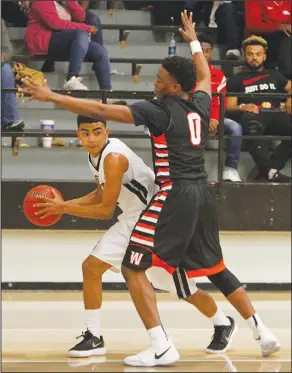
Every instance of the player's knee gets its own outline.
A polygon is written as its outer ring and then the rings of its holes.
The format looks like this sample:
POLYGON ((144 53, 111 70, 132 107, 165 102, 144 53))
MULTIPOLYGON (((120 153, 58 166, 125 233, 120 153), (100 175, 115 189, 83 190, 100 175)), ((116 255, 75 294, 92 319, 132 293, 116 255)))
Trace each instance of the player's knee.
POLYGON ((82 269, 83 277, 93 277, 91 276, 97 277, 102 275, 104 271, 103 265, 104 263, 98 259, 92 256, 88 256, 83 262, 82 265, 82 269))
POLYGON ((238 279, 227 269, 226 269, 221 272, 211 276, 208 276, 208 278, 226 297, 236 290, 242 286, 242 285, 238 279))

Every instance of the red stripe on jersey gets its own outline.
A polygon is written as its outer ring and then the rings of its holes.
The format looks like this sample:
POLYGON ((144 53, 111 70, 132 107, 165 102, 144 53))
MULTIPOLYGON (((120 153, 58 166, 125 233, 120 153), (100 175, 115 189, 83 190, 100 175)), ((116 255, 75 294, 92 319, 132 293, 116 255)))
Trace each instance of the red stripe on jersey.
POLYGON ((163 154, 168 155, 168 150, 159 149, 155 148, 155 150, 154 148, 155 154, 163 154))
POLYGON ((168 159, 157 159, 156 157, 155 162, 155 163, 159 164, 160 163, 168 163, 168 159))
MULTIPOLYGON (((159 176, 157 176, 157 181, 160 183, 166 183, 170 181, 170 179, 168 178, 163 178, 159 176)), ((165 185, 162 186, 165 187, 165 185)))
POLYGON ((159 216, 158 215, 147 212, 146 212, 141 216, 144 216, 152 218, 158 219, 159 216))
POLYGON ((163 207, 163 204, 158 202, 154 202, 150 205, 153 206, 161 208, 163 207))
POLYGON ((149 242, 154 243, 154 239, 150 237, 147 237, 143 235, 135 233, 134 234, 133 232, 131 237, 134 237, 140 239, 145 240, 149 242))
POLYGON ((138 222, 137 225, 138 226, 142 228, 149 229, 147 230, 155 231, 155 227, 151 226, 141 222, 138 222))
MULTIPOLYGON (((170 187, 172 187, 172 182, 168 182, 162 185, 161 184, 161 188, 170 187)), ((165 193, 167 193, 166 191, 165 193)))
POLYGON ((157 172, 169 172, 170 169, 168 168, 170 167, 160 168, 161 167, 157 168, 157 172))
POLYGON ((168 146, 165 135, 163 134, 161 135, 157 137, 156 137, 152 135, 152 137, 154 144, 159 145, 163 145, 167 147, 168 147, 168 146))

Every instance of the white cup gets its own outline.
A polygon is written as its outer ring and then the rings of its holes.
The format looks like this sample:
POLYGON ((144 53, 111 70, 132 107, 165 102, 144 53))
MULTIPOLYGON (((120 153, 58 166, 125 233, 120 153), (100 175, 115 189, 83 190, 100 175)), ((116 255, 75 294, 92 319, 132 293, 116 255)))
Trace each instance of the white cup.
POLYGON ((40 120, 41 128, 43 130, 53 130, 54 128, 55 123, 54 120, 40 120))
POLYGON ((43 137, 42 140, 42 146, 45 148, 51 148, 52 146, 52 142, 53 138, 51 137, 43 137))

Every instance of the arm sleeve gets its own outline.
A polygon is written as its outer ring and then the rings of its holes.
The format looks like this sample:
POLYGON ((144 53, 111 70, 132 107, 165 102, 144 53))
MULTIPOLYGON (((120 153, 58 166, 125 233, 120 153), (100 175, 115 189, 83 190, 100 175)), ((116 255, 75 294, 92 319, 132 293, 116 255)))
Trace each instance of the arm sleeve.
POLYGON ((67 4, 66 6, 70 13, 73 21, 85 23, 86 13, 85 11, 77 1, 68 0, 66 4, 67 4))
POLYGON ((53 1, 34 1, 32 4, 32 8, 35 13, 40 17, 43 23, 53 30, 77 29, 80 29, 85 31, 90 32, 91 26, 87 25, 83 23, 77 23, 69 21, 62 20, 59 18, 53 1))
POLYGON ((135 125, 137 126, 142 125, 147 127, 152 132, 154 136, 159 136, 164 133, 167 129, 169 125, 171 117, 169 110, 166 104, 160 102, 155 100, 151 101, 142 101, 129 106, 133 116, 135 125))

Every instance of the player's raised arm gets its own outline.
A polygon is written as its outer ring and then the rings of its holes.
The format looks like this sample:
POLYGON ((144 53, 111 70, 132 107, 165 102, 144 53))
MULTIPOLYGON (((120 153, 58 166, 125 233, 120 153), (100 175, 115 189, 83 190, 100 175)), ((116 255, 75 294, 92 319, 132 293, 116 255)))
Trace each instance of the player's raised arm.
POLYGON ((126 106, 122 105, 112 105, 104 104, 98 101, 86 99, 76 98, 65 95, 58 94, 50 90, 50 88, 46 85, 41 85, 34 82, 29 78, 24 78, 23 81, 24 88, 19 88, 18 91, 22 93, 30 95, 29 100, 36 100, 44 102, 51 102, 71 112, 93 118, 97 117, 106 120, 132 124, 135 123, 130 109, 126 106))
POLYGON ((203 91, 211 96, 211 76, 209 67, 206 59, 202 51, 200 43, 197 38, 195 30, 195 25, 192 20, 192 12, 188 17, 186 9, 181 15, 183 25, 183 29, 179 29, 179 30, 185 41, 189 43, 192 51, 193 59, 193 63, 196 67, 197 77, 198 83, 196 87, 196 91, 203 91))

